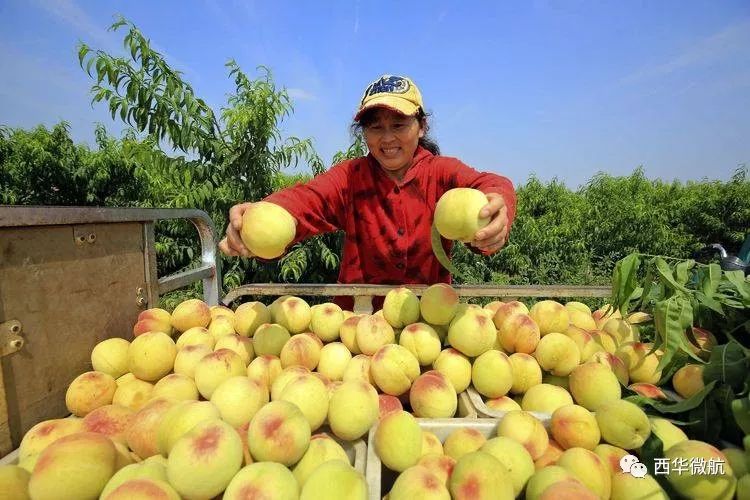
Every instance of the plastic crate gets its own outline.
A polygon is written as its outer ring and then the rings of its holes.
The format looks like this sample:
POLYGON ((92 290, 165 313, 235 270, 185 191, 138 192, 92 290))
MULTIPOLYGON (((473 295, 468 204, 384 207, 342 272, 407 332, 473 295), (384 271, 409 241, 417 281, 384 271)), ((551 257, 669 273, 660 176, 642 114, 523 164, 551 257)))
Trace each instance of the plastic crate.
MULTIPOLYGON (((487 406, 482 396, 473 387, 468 387, 466 393, 476 411, 477 417, 481 419, 486 418, 501 419, 509 412, 492 409, 487 406)), ((545 428, 549 429, 551 420, 551 414, 541 412, 531 411, 529 413, 530 413, 542 422, 545 428)))

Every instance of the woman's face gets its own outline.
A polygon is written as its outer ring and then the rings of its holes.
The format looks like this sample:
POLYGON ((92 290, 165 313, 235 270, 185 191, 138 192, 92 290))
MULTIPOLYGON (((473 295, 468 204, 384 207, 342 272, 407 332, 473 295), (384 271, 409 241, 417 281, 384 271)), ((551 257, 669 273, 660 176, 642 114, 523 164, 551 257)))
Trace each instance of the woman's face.
POLYGON ((424 128, 415 116, 406 116, 386 108, 377 108, 372 116, 372 121, 363 125, 364 137, 369 150, 381 166, 389 173, 400 179, 410 166, 420 138, 424 136, 424 128))

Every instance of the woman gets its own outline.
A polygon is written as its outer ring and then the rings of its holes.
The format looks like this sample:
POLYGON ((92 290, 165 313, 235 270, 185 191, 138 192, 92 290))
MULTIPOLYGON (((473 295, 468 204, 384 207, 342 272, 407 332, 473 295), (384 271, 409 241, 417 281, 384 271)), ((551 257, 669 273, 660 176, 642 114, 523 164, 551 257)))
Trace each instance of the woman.
MULTIPOLYGON (((438 146, 427 137, 428 125, 420 91, 407 77, 384 75, 366 88, 352 126, 362 132, 369 151, 367 156, 342 162, 303 185, 297 185, 272 194, 264 200, 284 207, 296 220, 297 228, 295 243, 317 234, 342 229, 346 233, 338 283, 403 284, 450 282, 450 273, 436 260, 431 245, 431 227, 436 202, 445 191, 458 187, 474 188, 485 192, 489 201, 480 215, 492 217, 490 223, 478 232, 471 244, 483 254, 490 256, 505 244, 515 213, 516 197, 511 181, 503 176, 478 172, 455 158, 439 156, 438 146)), ((226 235, 218 247, 227 255, 252 257, 240 238, 242 215, 250 203, 243 203, 231 207, 226 235)), ((352 299, 342 297, 336 301, 345 309, 351 309, 352 299)), ((443 241, 447 252, 451 242, 443 241)))

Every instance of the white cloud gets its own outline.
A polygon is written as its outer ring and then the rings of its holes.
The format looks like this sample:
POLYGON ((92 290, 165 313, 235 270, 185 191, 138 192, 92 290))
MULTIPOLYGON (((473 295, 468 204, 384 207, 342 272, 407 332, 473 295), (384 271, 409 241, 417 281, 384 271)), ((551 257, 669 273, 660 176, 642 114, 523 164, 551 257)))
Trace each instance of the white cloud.
POLYGON ((95 40, 97 43, 105 45, 109 48, 116 46, 112 38, 104 27, 100 26, 81 8, 73 0, 36 0, 36 5, 49 14, 73 28, 77 32, 83 34, 87 38, 95 40))
POLYGON ((299 88, 286 88, 287 92, 289 96, 295 100, 317 100, 317 97, 312 93, 306 90, 299 88))

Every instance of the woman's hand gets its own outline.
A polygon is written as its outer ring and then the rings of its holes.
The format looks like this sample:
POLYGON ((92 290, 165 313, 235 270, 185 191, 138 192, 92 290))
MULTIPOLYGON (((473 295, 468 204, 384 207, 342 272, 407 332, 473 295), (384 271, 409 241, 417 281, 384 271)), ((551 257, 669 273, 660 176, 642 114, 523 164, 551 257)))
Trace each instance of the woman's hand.
POLYGON ((490 217, 491 219, 488 225, 477 232, 471 245, 477 248, 485 254, 490 255, 496 252, 506 243, 508 235, 507 216, 507 209, 503 198, 500 194, 494 193, 486 193, 489 203, 484 206, 480 212, 480 217, 490 217))
POLYGON ((219 248, 225 255, 232 256, 253 257, 252 253, 246 247, 241 239, 240 232, 242 225, 242 218, 245 211, 252 203, 248 202, 237 204, 230 208, 229 213, 229 222, 226 231, 226 235, 219 244, 219 248))

